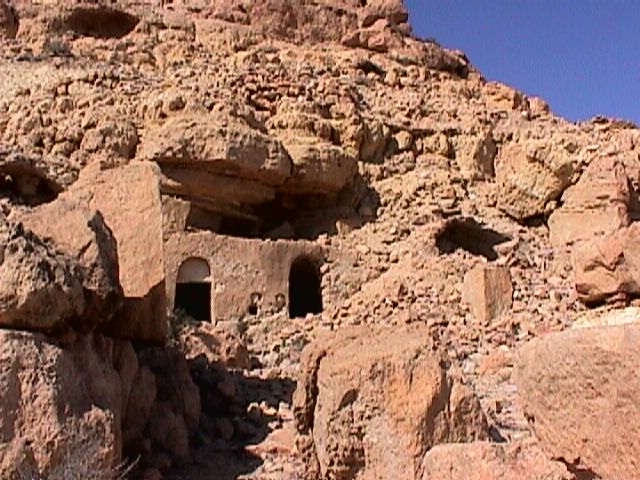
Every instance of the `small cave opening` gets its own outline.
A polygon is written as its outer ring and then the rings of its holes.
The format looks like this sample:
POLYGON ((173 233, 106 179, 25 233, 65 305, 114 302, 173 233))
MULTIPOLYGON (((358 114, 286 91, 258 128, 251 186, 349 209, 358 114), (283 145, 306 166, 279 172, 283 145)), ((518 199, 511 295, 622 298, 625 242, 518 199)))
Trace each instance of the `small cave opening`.
POLYGON ((459 249, 464 250, 474 255, 482 256, 491 261, 498 259, 498 254, 494 247, 511 239, 511 238, 490 228, 484 226, 471 217, 464 217, 450 220, 436 236, 436 245, 440 254, 449 254, 454 252, 459 249))
POLYGON ((35 206, 55 200, 60 190, 57 186, 45 179, 33 174, 21 172, 0 172, 0 196, 8 196, 13 200, 25 205, 31 206, 35 206))
POLYGON ((312 259, 306 256, 300 256, 292 264, 290 268, 289 281, 289 318, 303 318, 308 314, 317 314, 322 312, 321 275, 317 263, 312 259))
POLYGON ((64 27, 80 36, 102 39, 117 39, 122 38, 134 30, 139 21, 138 18, 128 13, 108 7, 82 7, 74 10, 67 18, 65 22, 64 27))
POLYGON ((383 68, 369 60, 362 60, 357 63, 356 66, 357 69, 362 71, 366 74, 373 73, 377 75, 382 76, 386 75, 386 71, 383 68))
POLYGON ((212 307, 211 294, 212 286, 210 278, 210 271, 208 263, 204 259, 196 258, 189 258, 183 262, 179 269, 175 292, 174 309, 181 311, 195 320, 209 323, 212 319, 212 307))

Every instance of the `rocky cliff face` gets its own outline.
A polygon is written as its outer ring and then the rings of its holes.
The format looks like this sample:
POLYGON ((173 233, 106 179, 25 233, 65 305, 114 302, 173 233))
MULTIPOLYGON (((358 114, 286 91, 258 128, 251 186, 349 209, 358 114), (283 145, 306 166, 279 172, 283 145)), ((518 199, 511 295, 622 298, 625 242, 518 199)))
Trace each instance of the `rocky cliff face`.
MULTIPOLYGON (((620 443, 636 427, 615 398, 597 389, 597 401, 579 403, 587 412, 610 409, 613 421, 577 429, 579 410, 549 416, 549 405, 560 412, 563 398, 591 395, 594 382, 628 383, 625 395, 635 400, 630 364, 616 352, 635 354, 637 311, 625 309, 625 327, 600 326, 579 334, 553 334, 516 353, 528 340, 571 327, 590 308, 616 309, 638 301, 636 225, 639 216, 640 130, 628 122, 598 117, 578 124, 559 118, 545 102, 500 83, 487 81, 462 53, 413 36, 406 8, 400 0, 208 0, 161 2, 138 0, 109 2, 0 0, 0 326, 26 333, 7 333, 0 369, 9 375, 0 384, 0 469, 12 476, 11 464, 48 474, 66 462, 57 445, 75 442, 62 434, 69 422, 88 433, 99 430, 105 449, 94 455, 111 475, 123 455, 141 456, 133 474, 145 478, 241 478, 386 478, 470 478, 453 466, 468 462, 487 478, 613 478, 634 471, 633 449, 620 443), (208 232, 266 245, 275 239, 307 240, 323 255, 319 270, 323 312, 289 319, 284 299, 276 300, 279 308, 261 312, 257 296, 246 315, 212 326, 164 318, 165 267, 163 247, 168 225, 182 232, 208 232), (30 400, 19 391, 42 391, 43 410, 56 417, 43 444, 30 400), (553 369, 568 342, 572 363, 553 369), (164 342, 170 332, 170 350, 139 342, 164 342), (558 398, 539 394, 533 385, 558 394, 558 398), (510 378, 514 363, 518 364, 518 384, 510 378), (621 456, 615 466, 602 451, 621 456), (412 422, 400 417, 406 406, 412 422)), ((251 295, 242 289, 227 298, 251 295)))

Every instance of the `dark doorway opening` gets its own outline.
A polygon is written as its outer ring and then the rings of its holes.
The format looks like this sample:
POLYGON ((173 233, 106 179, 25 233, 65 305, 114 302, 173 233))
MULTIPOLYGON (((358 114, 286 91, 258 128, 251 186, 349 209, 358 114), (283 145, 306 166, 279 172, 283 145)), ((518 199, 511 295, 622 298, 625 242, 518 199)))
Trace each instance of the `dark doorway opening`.
POLYGON ((177 283, 176 288, 175 303, 174 301, 175 308, 181 310, 194 319, 200 321, 211 321, 211 284, 207 282, 194 282, 190 283, 177 283))
POLYGON ((290 318, 297 318, 304 317, 309 313, 313 314, 322 313, 321 277, 318 266, 313 260, 307 257, 300 257, 292 263, 289 278, 289 314, 290 318))

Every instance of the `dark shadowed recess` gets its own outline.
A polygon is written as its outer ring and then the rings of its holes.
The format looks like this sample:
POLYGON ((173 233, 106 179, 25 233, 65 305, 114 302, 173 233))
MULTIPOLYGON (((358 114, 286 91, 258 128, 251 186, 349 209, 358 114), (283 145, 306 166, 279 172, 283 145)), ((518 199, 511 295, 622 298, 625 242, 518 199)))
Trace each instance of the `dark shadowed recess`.
POLYGON ((495 260, 499 257, 494 247, 511 239, 510 237, 484 226, 471 217, 463 217, 450 220, 440 232, 436 235, 436 246, 441 254, 449 254, 461 249, 475 255, 483 256, 489 260, 495 260))
POLYGON ((83 7, 74 10, 67 18, 65 22, 65 28, 72 31, 78 35, 102 39, 121 38, 127 35, 135 28, 138 23, 138 18, 125 12, 106 7, 97 7, 93 8, 83 7))

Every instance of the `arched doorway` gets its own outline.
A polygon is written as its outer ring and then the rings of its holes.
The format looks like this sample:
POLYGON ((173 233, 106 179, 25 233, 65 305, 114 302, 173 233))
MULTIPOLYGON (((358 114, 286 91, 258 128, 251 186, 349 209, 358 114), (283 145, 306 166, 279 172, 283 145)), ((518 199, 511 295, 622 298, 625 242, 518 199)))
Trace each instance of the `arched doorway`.
POLYGON ((194 319, 200 321, 212 321, 211 309, 211 286, 210 269, 207 261, 200 258, 189 258, 183 262, 179 269, 176 285, 176 289, 174 305, 174 309, 179 309, 183 311, 194 319))
POLYGON ((322 313, 321 275, 317 263, 308 257, 302 256, 296 259, 291 265, 289 277, 289 318, 296 318, 304 317, 309 313, 313 314, 322 313))

